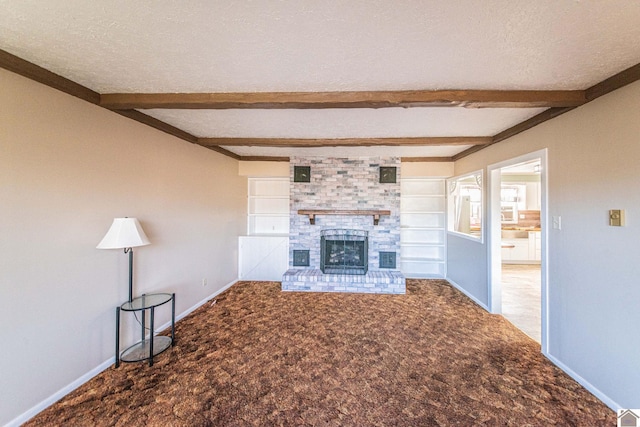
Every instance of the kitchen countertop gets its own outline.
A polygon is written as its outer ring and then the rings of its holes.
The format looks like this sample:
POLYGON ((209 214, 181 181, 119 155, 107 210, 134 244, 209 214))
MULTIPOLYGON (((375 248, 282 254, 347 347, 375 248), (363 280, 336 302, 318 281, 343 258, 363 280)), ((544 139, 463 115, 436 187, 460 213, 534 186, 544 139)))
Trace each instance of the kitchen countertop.
POLYGON ((541 231, 541 228, 539 227, 527 227, 509 226, 502 226, 501 229, 504 230, 526 231, 541 231))

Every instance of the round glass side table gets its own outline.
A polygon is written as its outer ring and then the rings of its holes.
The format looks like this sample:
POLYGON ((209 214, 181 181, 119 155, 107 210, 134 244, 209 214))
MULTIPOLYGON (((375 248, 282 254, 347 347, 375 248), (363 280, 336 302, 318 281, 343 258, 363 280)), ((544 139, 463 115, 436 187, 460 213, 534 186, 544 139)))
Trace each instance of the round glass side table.
POLYGON ((156 293, 154 294, 144 294, 124 303, 120 306, 116 308, 116 336, 115 367, 119 367, 120 362, 134 362, 148 360, 149 366, 153 366, 153 358, 171 346, 175 346, 175 293, 171 294, 167 293, 156 293), (120 320, 122 311, 127 312, 141 312, 141 339, 120 353, 120 320), (163 305, 171 302, 171 336, 155 335, 154 326, 155 308, 163 305), (149 319, 149 335, 147 338, 146 317, 146 311, 150 310, 149 319))

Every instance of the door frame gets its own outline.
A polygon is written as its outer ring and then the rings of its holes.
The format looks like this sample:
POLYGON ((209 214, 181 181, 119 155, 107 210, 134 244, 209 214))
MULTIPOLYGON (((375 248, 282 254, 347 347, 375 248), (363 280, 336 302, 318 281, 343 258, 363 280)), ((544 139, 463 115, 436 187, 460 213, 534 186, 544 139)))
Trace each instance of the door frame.
POLYGON ((489 311, 494 314, 502 314, 501 287, 501 280, 502 272, 500 200, 501 179, 501 169, 507 167, 534 160, 540 159, 541 168, 540 173, 541 199, 540 217, 541 223, 541 344, 542 352, 546 354, 548 347, 548 259, 548 169, 547 148, 519 156, 497 163, 488 166, 488 191, 489 211, 488 232, 489 252, 488 256, 489 290, 489 311))

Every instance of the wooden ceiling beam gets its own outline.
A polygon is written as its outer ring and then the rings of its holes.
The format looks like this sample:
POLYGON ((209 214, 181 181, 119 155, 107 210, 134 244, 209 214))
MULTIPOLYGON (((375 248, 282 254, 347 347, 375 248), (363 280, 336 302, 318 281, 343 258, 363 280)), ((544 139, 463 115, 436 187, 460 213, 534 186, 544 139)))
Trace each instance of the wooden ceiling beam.
POLYGON ((588 102, 597 98, 638 80, 640 80, 640 63, 624 70, 605 80, 587 89, 585 93, 588 102))
POLYGON ((204 145, 199 143, 199 139, 193 135, 157 119, 135 110, 116 110, 115 112, 121 115, 134 120, 181 139, 191 143, 200 145, 204 147, 222 154, 229 157, 239 160, 240 156, 226 149, 213 145, 204 145))
POLYGON ((144 124, 189 142, 196 144, 198 143, 198 138, 193 135, 173 126, 135 110, 118 110, 116 113, 144 124))
MULTIPOLYGON (((479 145, 471 147, 453 156, 452 159, 456 161, 481 150, 489 146, 507 139, 544 122, 572 110, 577 107, 568 107, 562 108, 551 108, 531 118, 493 136, 492 141, 485 145, 479 145)), ((640 63, 624 70, 585 90, 585 95, 588 102, 634 82, 640 80, 640 63)))
POLYGON ((204 147, 216 152, 217 152, 226 156, 232 158, 236 160, 241 160, 242 156, 239 155, 223 148, 218 146, 202 146, 204 147))
POLYGON ((450 157, 401 157, 401 162, 452 162, 454 158, 450 157))
POLYGON ((96 105, 100 103, 100 94, 88 88, 43 68, 30 62, 11 54, 3 50, 0 50, 0 67, 17 74, 81 99, 96 105))
POLYGON ((251 146, 274 147, 337 147, 347 146, 351 147, 378 146, 430 146, 453 145, 484 145, 492 142, 492 137, 412 137, 408 138, 351 138, 329 139, 257 138, 198 138, 198 144, 205 146, 251 146))
POLYGON ((244 161, 263 161, 284 162, 288 162, 290 161, 290 157, 285 157, 263 156, 240 156, 239 160, 244 161))
POLYGON ((285 92, 211 93, 119 93, 101 94, 100 105, 113 110, 124 109, 318 109, 341 108, 444 107, 490 108, 544 108, 577 106, 586 102, 584 90, 434 90, 410 90, 406 91, 285 92))
MULTIPOLYGON (((401 157, 401 162, 453 162, 453 157, 401 157)), ((241 156, 240 159, 242 161, 267 161, 282 162, 286 162, 291 161, 289 157, 260 156, 259 156, 241 156)))
POLYGON ((567 112, 575 108, 576 107, 567 107, 565 108, 550 108, 524 121, 493 136, 491 144, 497 143, 538 125, 544 122, 567 112))
POLYGON ((452 157, 454 161, 458 160, 511 137, 560 115, 574 108, 574 107, 566 108, 550 108, 506 130, 497 134, 491 138, 491 141, 486 144, 473 146, 457 154, 452 157))
MULTIPOLYGON (((403 157, 401 161, 456 161, 515 135, 640 79, 640 64, 635 65, 585 90, 561 91, 511 91, 477 90, 355 92, 320 92, 182 94, 100 94, 88 88, 0 49, 0 67, 89 102, 115 111, 119 114, 172 135, 189 142, 198 144, 237 160, 255 160, 288 161, 288 157, 241 156, 219 146, 214 142, 222 140, 228 145, 249 145, 239 143, 233 144, 226 138, 198 138, 184 131, 133 109, 138 108, 331 108, 371 108, 437 106, 458 106, 475 108, 490 107, 549 107, 549 109, 492 137, 466 137, 457 144, 474 146, 451 157, 403 157), (134 102, 128 105, 124 102, 134 102)), ((354 140, 362 146, 375 145, 455 145, 454 139, 439 143, 443 138, 382 138, 378 139, 354 138, 343 145, 354 145, 354 140)), ((265 145, 278 139, 261 139, 265 145)), ((316 141, 333 142, 329 146, 335 146, 336 140, 315 140, 316 141)), ((301 146, 324 146, 306 144, 301 146)))
MULTIPOLYGON (((100 94, 86 87, 25 60, 0 49, 0 67, 17 74, 81 99, 90 103, 100 106, 100 94)), ((147 115, 135 110, 116 110, 115 113, 136 121, 194 144, 198 144, 198 138, 180 129, 147 115)), ((205 146, 207 148, 237 160, 240 159, 240 156, 228 150, 214 146, 205 146)))

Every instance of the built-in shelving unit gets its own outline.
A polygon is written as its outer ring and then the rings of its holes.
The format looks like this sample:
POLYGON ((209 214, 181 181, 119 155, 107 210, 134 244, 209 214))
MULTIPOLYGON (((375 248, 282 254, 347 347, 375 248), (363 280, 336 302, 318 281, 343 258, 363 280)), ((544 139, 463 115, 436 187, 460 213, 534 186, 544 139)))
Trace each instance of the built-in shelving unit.
POLYGON ((261 178, 248 178, 248 228, 247 233, 250 235, 287 235, 289 232, 289 217, 290 213, 289 200, 289 178, 261 178))
POLYGON ((244 280, 280 280, 283 274, 288 269, 289 243, 289 219, 290 215, 289 196, 289 189, 290 183, 288 177, 249 177, 248 182, 248 201, 247 236, 239 236, 238 243, 238 277, 244 280))
POLYGON ((401 183, 401 258, 400 267, 405 276, 411 278, 423 278, 434 277, 441 278, 445 277, 446 256, 445 233, 446 204, 445 193, 445 180, 438 178, 402 178, 401 183))

